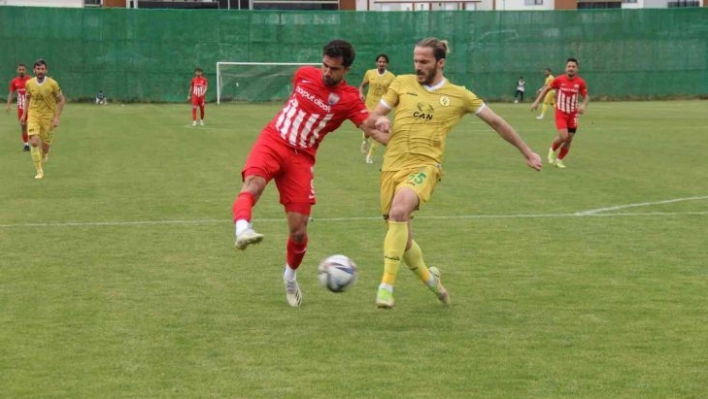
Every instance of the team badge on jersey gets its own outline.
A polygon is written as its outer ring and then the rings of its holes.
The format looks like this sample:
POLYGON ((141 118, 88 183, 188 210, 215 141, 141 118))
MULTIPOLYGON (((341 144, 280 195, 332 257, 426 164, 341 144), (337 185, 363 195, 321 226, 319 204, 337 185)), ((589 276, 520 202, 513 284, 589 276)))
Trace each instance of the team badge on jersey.
POLYGON ((440 97, 439 101, 442 106, 446 107, 450 105, 450 101, 451 102, 449 97, 443 95, 443 96, 440 97))
POLYGON ((337 103, 340 99, 340 98, 337 94, 333 93, 330 93, 328 98, 328 102, 330 106, 331 106, 337 103))

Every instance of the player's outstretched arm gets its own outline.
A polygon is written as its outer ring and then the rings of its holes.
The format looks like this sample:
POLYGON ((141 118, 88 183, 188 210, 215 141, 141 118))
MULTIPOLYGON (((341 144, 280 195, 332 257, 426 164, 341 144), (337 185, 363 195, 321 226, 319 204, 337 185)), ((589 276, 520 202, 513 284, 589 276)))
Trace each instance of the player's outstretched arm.
POLYGON ((386 116, 391 110, 379 103, 375 108, 369 115, 369 116, 360 127, 363 130, 366 137, 371 137, 382 145, 387 145, 390 138, 390 122, 386 116))
POLYGON ((11 108, 11 103, 13 95, 13 91, 11 90, 10 89, 7 99, 6 112, 9 112, 11 108))
POLYGON ((543 99, 550 89, 549 85, 545 85, 539 92, 538 96, 534 102, 531 107, 531 110, 534 111, 538 108, 538 106, 541 101, 541 99, 543 99))
POLYGON ((579 106, 578 111, 579 114, 584 114, 584 112, 585 112, 590 99, 589 96, 589 94, 585 94, 587 95, 583 96, 583 101, 581 105, 579 106))
POLYGON ((359 90, 360 97, 362 101, 365 101, 365 95, 364 91, 369 82, 368 81, 366 74, 365 75, 361 83, 358 88, 359 90))
POLYGON ((492 109, 487 106, 476 115, 491 127, 505 140, 517 148, 522 153, 526 160, 528 166, 538 171, 541 170, 542 164, 540 156, 531 150, 521 138, 511 125, 510 125, 500 116, 495 113, 492 109))
POLYGON ((25 100, 24 107, 22 115, 20 119, 23 124, 26 123, 27 119, 27 114, 30 107, 31 97, 30 93, 26 92, 25 96, 25 100))
POLYGON ((65 98, 63 94, 61 93, 60 92, 57 96, 57 105, 55 114, 53 122, 53 127, 55 128, 59 126, 61 113, 62 113, 65 103, 65 98))

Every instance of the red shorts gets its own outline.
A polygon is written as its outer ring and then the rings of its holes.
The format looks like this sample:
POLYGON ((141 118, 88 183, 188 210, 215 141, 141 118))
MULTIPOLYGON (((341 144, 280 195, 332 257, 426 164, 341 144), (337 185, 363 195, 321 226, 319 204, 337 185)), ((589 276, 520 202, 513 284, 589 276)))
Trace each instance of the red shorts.
POLYGON ((567 113, 556 110, 555 115, 555 120, 556 126, 558 130, 565 129, 576 129, 578 126, 578 115, 576 112, 572 113, 567 113))
POLYGON ((198 97, 192 96, 192 105, 195 106, 204 106, 205 104, 205 97, 198 97))
POLYGON ((295 212, 310 215, 310 207, 316 203, 316 198, 313 184, 314 176, 314 159, 308 154, 291 147, 277 137, 272 137, 270 132, 263 131, 253 146, 242 170, 242 179, 254 175, 263 177, 268 182, 274 178, 280 195, 280 202, 288 212, 295 212))

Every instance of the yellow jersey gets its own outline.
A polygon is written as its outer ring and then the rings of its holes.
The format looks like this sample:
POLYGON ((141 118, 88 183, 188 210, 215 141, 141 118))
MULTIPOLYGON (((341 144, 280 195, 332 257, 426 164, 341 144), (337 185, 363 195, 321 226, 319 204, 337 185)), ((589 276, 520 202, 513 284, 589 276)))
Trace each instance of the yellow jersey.
POLYGON ((550 86, 550 85, 555 78, 553 75, 549 75, 545 80, 545 86, 550 86))
POLYGON ((479 113, 485 106, 484 102, 473 93, 462 86, 455 85, 445 80, 433 88, 419 84, 415 75, 399 75, 392 83, 382 100, 389 108, 396 107, 391 135, 384 157, 382 171, 395 171, 429 165, 439 167, 442 161, 447 135, 466 113, 479 113))
POLYGON ((378 69, 372 69, 365 72, 364 81, 368 83, 368 89, 365 104, 369 110, 373 110, 381 98, 386 92, 389 86, 395 78, 394 74, 387 70, 383 74, 379 74, 378 69))
POLYGON ((62 93, 58 83, 53 79, 46 76, 42 83, 37 82, 36 77, 26 82, 26 94, 30 96, 30 105, 27 113, 34 118, 53 118, 55 114, 57 103, 57 97, 62 93))

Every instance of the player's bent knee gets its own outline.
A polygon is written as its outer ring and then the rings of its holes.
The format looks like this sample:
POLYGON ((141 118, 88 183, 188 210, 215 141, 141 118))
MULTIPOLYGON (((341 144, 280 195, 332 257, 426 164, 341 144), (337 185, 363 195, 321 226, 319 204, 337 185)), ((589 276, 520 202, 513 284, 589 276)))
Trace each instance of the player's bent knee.
POLYGON ((397 222, 401 222, 408 221, 410 217, 411 211, 407 207, 401 206, 393 206, 389 212, 388 216, 388 220, 397 222))

